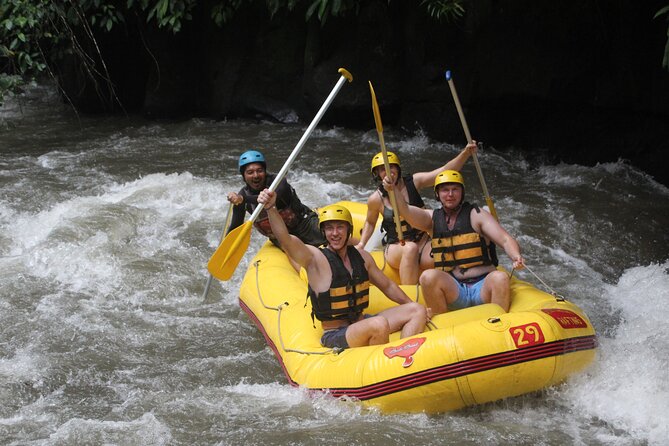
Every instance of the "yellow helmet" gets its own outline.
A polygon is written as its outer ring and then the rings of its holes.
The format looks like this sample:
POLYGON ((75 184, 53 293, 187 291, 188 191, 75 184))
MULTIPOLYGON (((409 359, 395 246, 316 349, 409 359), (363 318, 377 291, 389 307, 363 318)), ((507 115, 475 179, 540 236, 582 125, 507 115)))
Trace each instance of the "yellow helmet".
POLYGON ((346 221, 349 225, 349 235, 352 234, 353 226, 353 222, 351 214, 348 209, 342 206, 338 205, 329 205, 319 210, 318 217, 319 215, 319 226, 322 230, 323 223, 330 221, 346 221))
MULTIPOLYGON (((372 159, 371 164, 371 173, 374 174, 374 169, 379 166, 383 166, 384 164, 383 156, 382 152, 378 152, 372 159)), ((395 153, 391 152, 387 152, 388 160, 389 164, 395 164, 399 167, 401 167, 399 157, 395 153)))
POLYGON ((434 185, 435 193, 438 186, 442 184, 449 183, 457 183, 461 184, 464 190, 465 185, 464 180, 462 176, 458 171, 452 170, 445 170, 438 174, 435 179, 434 185))

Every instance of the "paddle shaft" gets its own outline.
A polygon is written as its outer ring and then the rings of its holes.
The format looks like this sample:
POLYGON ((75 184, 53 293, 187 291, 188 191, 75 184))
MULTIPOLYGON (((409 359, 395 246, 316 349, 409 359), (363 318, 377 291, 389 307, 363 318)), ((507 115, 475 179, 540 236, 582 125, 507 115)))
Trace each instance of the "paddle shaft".
MULTIPOLYGON (((219 238, 219 245, 223 240, 228 231, 230 224, 233 212, 232 212, 234 205, 231 203, 229 203, 228 209, 224 225, 219 238)), ((213 278, 213 275, 210 273, 206 283, 205 288, 202 295, 202 300, 206 300, 213 278)))
MULTIPOLYGON (((463 112, 455 86, 449 72, 447 72, 446 76, 458 113, 466 138, 468 143, 472 143, 472 138, 463 112)), ((486 202, 487 203, 491 213, 496 220, 498 219, 494 204, 489 194, 476 153, 473 153, 472 156, 486 202)))
MULTIPOLYGON (((338 71, 342 74, 336 85, 332 90, 307 129, 293 150, 291 154, 269 187, 269 191, 275 191, 281 181, 285 176, 307 140, 327 110, 346 81, 351 82, 352 78, 350 74, 342 68, 338 71)), ((264 206, 258 205, 251 216, 250 220, 253 224, 258 217, 264 206)))
MULTIPOLYGON (((369 83, 372 99, 372 104, 374 117, 382 153, 386 175, 390 177, 391 173, 383 132, 383 128, 380 113, 380 111, 374 90, 370 80, 369 83)), ((388 194, 393 212, 393 216, 399 241, 401 245, 404 245, 404 241, 403 232, 401 228, 401 224, 399 210, 394 190, 390 190, 388 194)))

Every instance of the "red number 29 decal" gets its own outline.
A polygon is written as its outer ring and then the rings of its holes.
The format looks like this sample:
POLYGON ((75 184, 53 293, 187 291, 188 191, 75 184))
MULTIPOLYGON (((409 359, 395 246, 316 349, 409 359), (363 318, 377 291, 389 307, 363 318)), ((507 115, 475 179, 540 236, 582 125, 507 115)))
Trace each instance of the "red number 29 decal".
POLYGON ((524 325, 509 328, 509 331, 517 348, 522 348, 544 343, 545 339, 542 331, 540 327, 537 323, 532 323, 524 325))

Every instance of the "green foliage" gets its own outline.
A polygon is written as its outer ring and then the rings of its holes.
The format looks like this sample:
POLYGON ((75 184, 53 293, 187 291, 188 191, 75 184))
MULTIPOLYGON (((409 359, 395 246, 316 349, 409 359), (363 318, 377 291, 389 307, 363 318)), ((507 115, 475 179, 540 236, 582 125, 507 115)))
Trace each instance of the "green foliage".
POLYGON ((213 6, 211 13, 211 17, 216 25, 220 27, 227 23, 232 19, 236 12, 244 2, 244 0, 230 0, 226 1, 220 1, 213 6))
POLYGON ((311 0, 312 2, 308 8, 305 17, 307 21, 316 13, 318 18, 323 26, 326 22, 328 17, 331 16, 336 17, 342 15, 347 11, 353 9, 357 10, 361 1, 357 0, 311 0))
MULTIPOLYGON (((21 86, 33 80, 45 71, 50 72, 49 65, 69 54, 77 56, 93 79, 93 73, 107 80, 109 88, 113 90, 95 38, 95 32, 109 32, 120 26, 125 26, 127 17, 139 17, 147 23, 174 33, 180 32, 185 22, 192 20, 193 12, 199 3, 195 0, 72 0, 64 1, 42 0, 0 0, 0 106, 6 94, 20 90, 21 86), (94 61, 99 61, 103 68, 102 73, 94 61), (93 48, 93 54, 88 54, 86 48, 93 48)), ((330 16, 337 17, 352 11, 357 13, 363 0, 264 0, 265 6, 271 18, 280 11, 292 11, 299 5, 306 6, 305 20, 309 20, 315 16, 324 25, 330 16)), ((218 0, 205 3, 210 7, 210 16, 216 25, 221 26, 231 21, 236 13, 242 6, 254 3, 259 0, 218 0)), ((435 20, 455 19, 463 15, 463 0, 422 0, 421 4, 435 20)), ((669 65, 669 56, 665 55, 665 66, 669 65)), ((668 8, 664 8, 657 15, 665 14, 668 8)))
POLYGON ((422 0, 420 5, 425 6, 430 16, 437 20, 442 20, 453 21, 461 17, 464 13, 464 8, 462 5, 464 0, 422 0))
MULTIPOLYGON (((0 72, 2 76, 0 80, 0 105, 7 93, 16 91, 21 87, 24 74, 30 74, 42 72, 46 67, 40 41, 54 37, 44 25, 52 7, 48 1, 36 1, 8 0, 0 8, 0 72)), ((33 79, 31 75, 27 80, 33 79)))
POLYGON ((197 4, 197 0, 155 0, 152 2, 148 0, 127 0, 127 9, 130 10, 136 8, 143 12, 149 11, 146 20, 148 22, 155 20, 159 28, 166 28, 175 33, 179 32, 182 27, 182 23, 192 19, 191 12, 197 4))
POLYGON ((661 9, 655 14, 654 18, 657 18, 663 15, 665 15, 666 20, 668 24, 667 31, 667 41, 665 45, 665 49, 662 64, 663 67, 669 71, 669 5, 668 5, 661 9))

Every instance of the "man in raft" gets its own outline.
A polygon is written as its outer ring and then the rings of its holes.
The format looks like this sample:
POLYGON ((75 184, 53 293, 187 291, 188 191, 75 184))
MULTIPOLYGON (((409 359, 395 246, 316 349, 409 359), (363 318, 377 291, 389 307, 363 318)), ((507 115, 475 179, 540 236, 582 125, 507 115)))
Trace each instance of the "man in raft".
MULTIPOLYGON (((419 279, 427 306, 436 314, 487 303, 495 303, 508 312, 510 305, 509 274, 496 269, 498 262, 494 245, 500 246, 513 261, 513 269, 523 269, 524 263, 518 243, 497 221, 490 213, 476 205, 464 201, 465 185, 462 175, 458 171, 446 170, 437 175, 434 182, 434 193, 442 207, 435 210, 428 210, 408 205, 402 194, 396 194, 399 212, 414 228, 428 232, 432 238, 431 243, 435 269, 423 271, 419 279)), ((387 177, 384 181, 384 186, 388 191, 395 186, 387 177)))
MULTIPOLYGON (((239 170, 245 183, 244 187, 237 193, 233 192, 228 193, 227 198, 234 206, 229 232, 243 223, 245 211, 252 214, 258 204, 257 202, 258 194, 274 180, 275 175, 267 173, 267 167, 265 157, 259 151, 250 150, 243 153, 240 157, 238 163, 239 170)), ((319 229, 317 214, 301 202, 292 186, 284 178, 277 187, 277 208, 290 233, 296 236, 305 243, 316 246, 322 245, 326 242, 319 229)), ((265 212, 261 212, 254 225, 262 234, 268 237, 273 244, 280 247, 277 239, 273 234, 265 212)))
POLYGON ((272 230, 286 253, 307 271, 309 286, 308 292, 312 303, 312 316, 321 321, 324 333, 320 341, 324 347, 341 349, 388 343, 390 333, 401 330, 401 337, 407 337, 423 332, 428 318, 428 309, 413 301, 399 287, 379 270, 370 254, 347 244, 353 229, 351 213, 344 207, 335 205, 327 206, 319 212, 320 229, 327 241, 327 246, 318 248, 305 244, 298 238, 289 234, 287 228, 276 207, 276 194, 266 189, 259 194, 258 202, 265 206, 272 230), (376 286, 390 299, 400 305, 383 311, 373 316, 363 315, 363 310, 369 306, 369 283, 376 286))

